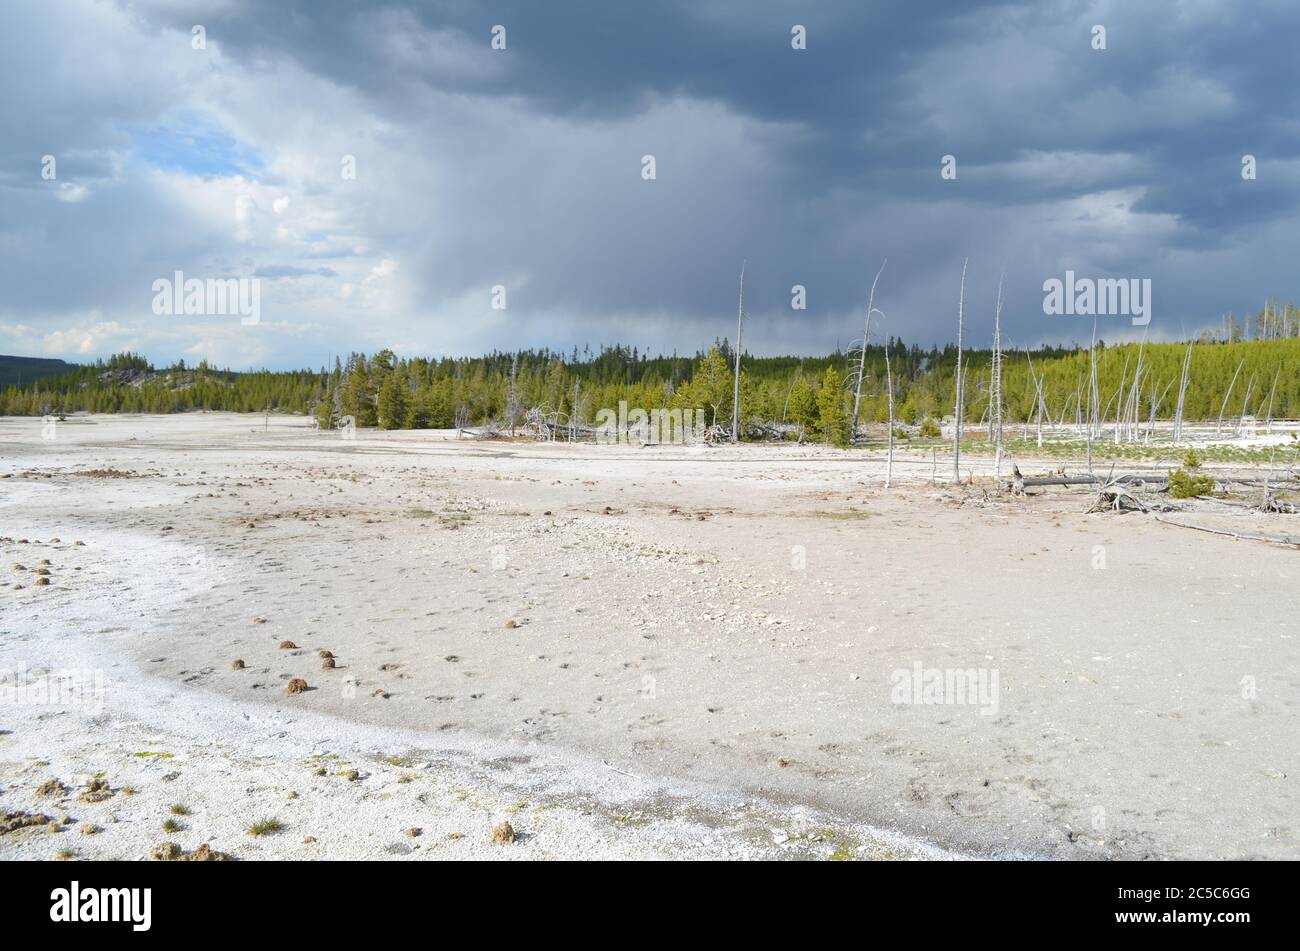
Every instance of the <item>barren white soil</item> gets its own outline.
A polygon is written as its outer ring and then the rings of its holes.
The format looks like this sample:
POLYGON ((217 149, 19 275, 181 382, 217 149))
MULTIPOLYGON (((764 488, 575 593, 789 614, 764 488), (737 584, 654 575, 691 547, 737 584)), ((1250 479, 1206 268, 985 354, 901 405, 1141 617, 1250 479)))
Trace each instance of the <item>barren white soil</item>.
MULTIPOLYGON (((933 857, 1298 858, 1299 550, 1181 529, 1144 514, 1086 514, 1092 490, 1055 488, 1021 499, 996 490, 988 456, 963 462, 975 484, 955 487, 942 458, 900 458, 889 490, 880 453, 794 446, 630 447, 456 440, 454 433, 319 433, 299 418, 211 415, 69 418, 44 439, 40 420, 0 418, 0 814, 50 817, 0 834, 0 858, 145 858, 164 841, 249 858, 904 858, 933 857), (991 692, 900 697, 898 671, 977 672, 991 692), (57 696, 76 674, 101 678, 102 689, 57 696), (517 834, 512 844, 491 844, 490 830, 507 820, 517 834), (260 819, 278 819, 280 830, 256 837, 247 830, 260 819)), ((1298 534, 1297 517, 1237 511, 1196 519, 1253 531, 1298 534)), ((1061 464, 1018 459, 1026 474, 1061 464)))

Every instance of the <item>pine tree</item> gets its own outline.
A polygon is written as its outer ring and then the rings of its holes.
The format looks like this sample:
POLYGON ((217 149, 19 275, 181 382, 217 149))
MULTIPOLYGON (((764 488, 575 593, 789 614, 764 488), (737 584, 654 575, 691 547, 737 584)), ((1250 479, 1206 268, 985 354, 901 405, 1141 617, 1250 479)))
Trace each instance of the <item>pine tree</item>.
POLYGON ((377 408, 378 424, 380 428, 391 430, 406 427, 410 400, 405 383, 399 373, 391 372, 386 375, 379 391, 377 408))
POLYGON ((818 425, 819 432, 827 443, 838 445, 847 445, 849 441, 849 423, 844 404, 844 396, 841 390, 841 376, 833 366, 828 366, 817 396, 819 414, 818 425))

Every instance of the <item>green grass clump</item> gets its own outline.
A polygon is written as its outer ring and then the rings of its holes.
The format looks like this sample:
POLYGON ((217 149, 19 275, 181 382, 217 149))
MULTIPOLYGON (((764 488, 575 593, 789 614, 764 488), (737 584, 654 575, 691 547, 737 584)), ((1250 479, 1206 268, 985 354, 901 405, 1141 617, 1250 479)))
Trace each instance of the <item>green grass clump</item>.
POLYGON ((258 837, 277 833, 283 829, 283 824, 276 818, 265 818, 253 824, 248 830, 249 834, 258 837))

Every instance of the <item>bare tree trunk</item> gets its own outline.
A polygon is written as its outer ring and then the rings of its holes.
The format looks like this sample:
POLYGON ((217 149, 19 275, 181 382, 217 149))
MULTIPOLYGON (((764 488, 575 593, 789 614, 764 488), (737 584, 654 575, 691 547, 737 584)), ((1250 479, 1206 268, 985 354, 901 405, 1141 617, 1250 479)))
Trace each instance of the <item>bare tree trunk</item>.
POLYGON ((1130 442, 1136 441, 1138 418, 1139 420, 1140 381, 1143 368, 1143 363, 1145 344, 1147 337, 1147 332, 1145 328, 1139 350, 1132 391, 1132 422, 1130 426, 1130 442))
POLYGON ((1234 374, 1224 398, 1216 426, 1216 438, 1221 432, 1223 417, 1226 411, 1226 407, 1237 378, 1244 364, 1244 358, 1242 358, 1237 369, 1234 374))
POLYGON ((1271 435, 1273 420, 1272 415, 1276 388, 1280 374, 1281 367, 1279 366, 1269 395, 1268 404, 1266 426, 1266 432, 1271 435))
MULTIPOLYGON (((1029 349, 1026 346, 1025 351, 1028 363, 1028 367, 1034 387, 1036 396, 1035 405, 1036 413, 1037 445, 1041 448, 1043 442, 1042 419, 1046 409, 1045 398, 1041 379, 1035 374, 1029 349)), ((1026 425, 1026 435, 1028 426, 1028 419, 1026 425)), ((1050 412, 1047 413, 1050 421, 1050 412)))
POLYGON ((1236 430, 1238 436, 1242 435, 1244 431, 1244 417, 1248 414, 1249 401, 1253 393, 1257 376, 1253 372, 1248 384, 1236 430))
POLYGON ((865 362, 869 337, 870 324, 874 309, 874 295, 879 278, 888 259, 882 263, 871 286, 863 336, 860 360, 857 376, 853 409, 850 430, 850 441, 855 440, 860 410, 861 391, 865 375, 865 362))
POLYGON ((959 319, 957 349, 955 414, 954 425, 954 483, 960 483, 960 445, 963 427, 964 395, 963 389, 962 360, 964 320, 964 287, 969 258, 964 259, 959 296, 959 319))
POLYGON ((892 375, 889 354, 889 342, 886 338, 885 347, 885 363, 887 383, 888 415, 887 460, 885 483, 885 487, 889 489, 892 479, 892 471, 894 444, 895 412, 894 407, 894 397, 892 385, 892 375))
POLYGON ((740 276, 737 341, 736 346, 733 403, 732 442, 737 444, 739 436, 740 416, 740 397, 739 393, 741 364, 743 321, 743 294, 745 263, 743 260, 740 276))
POLYGON ((1005 272, 1000 275, 995 313, 995 329, 990 388, 991 412, 991 426, 995 447, 995 478, 1000 478, 1003 452, 1002 377, 1002 361, 1000 319, 1003 301, 1003 287, 1005 272))
POLYGON ((1092 459, 1093 455, 1092 448, 1097 407, 1099 401, 1097 363, 1095 349, 1097 325, 1097 318, 1094 314, 1094 323, 1089 353, 1090 359, 1089 402, 1087 445, 1087 466, 1090 474, 1093 467, 1092 459))
POLYGON ((1185 403, 1185 397, 1190 379, 1190 367, 1193 353, 1194 341, 1189 341, 1181 373, 1177 406, 1174 424, 1174 441, 1177 442, 1181 440, 1185 403))

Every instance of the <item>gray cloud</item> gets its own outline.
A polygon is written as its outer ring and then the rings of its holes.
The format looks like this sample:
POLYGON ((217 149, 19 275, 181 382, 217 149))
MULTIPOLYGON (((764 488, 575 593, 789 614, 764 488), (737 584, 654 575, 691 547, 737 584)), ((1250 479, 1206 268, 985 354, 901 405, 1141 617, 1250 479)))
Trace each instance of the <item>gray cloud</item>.
MULTIPOLYGON (((885 7, 844 1, 804 5, 719 0, 657 4, 444 2, 361 6, 340 1, 7 5, 0 14, 0 54, 6 62, 0 153, 0 350, 92 355, 130 344, 162 359, 181 353, 238 364, 314 365, 356 348, 436 353, 619 342, 689 352, 733 331, 738 265, 746 258, 750 341, 758 352, 820 352, 855 337, 871 275, 889 257, 880 292, 889 332, 923 344, 951 339, 961 259, 971 256, 970 303, 976 341, 1005 267, 1010 334, 1020 343, 1083 340, 1091 329, 1041 314, 1041 282, 1064 271, 1153 278, 1155 337, 1172 337, 1292 290, 1296 243, 1288 224, 1300 201, 1300 128, 1290 44, 1300 12, 1281 1, 1241 9, 1225 0, 1169 4, 950 2, 885 7), (154 316, 149 309, 151 281, 182 269, 188 276, 262 276, 263 323, 154 316), (1242 154, 1258 157, 1258 181, 1240 179, 1242 154), (790 310, 791 285, 807 286, 808 310, 790 310), (792 24, 807 26, 808 50, 790 49, 792 24), (942 155, 957 156, 957 181, 939 178, 942 155), (490 49, 492 25, 506 25, 508 50, 490 49), (1089 48, 1091 26, 1106 25, 1107 50, 1089 48), (43 155, 57 156, 58 179, 41 179, 43 155), (642 155, 656 156, 657 180, 641 179, 642 155), (191 26, 205 26, 207 49, 191 49, 191 26), (492 286, 506 287, 508 309, 491 308, 492 286)), ((1110 337, 1135 333, 1115 322, 1110 337)))

